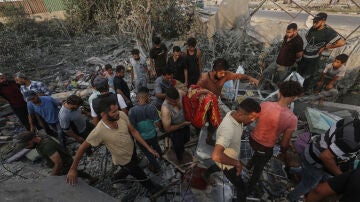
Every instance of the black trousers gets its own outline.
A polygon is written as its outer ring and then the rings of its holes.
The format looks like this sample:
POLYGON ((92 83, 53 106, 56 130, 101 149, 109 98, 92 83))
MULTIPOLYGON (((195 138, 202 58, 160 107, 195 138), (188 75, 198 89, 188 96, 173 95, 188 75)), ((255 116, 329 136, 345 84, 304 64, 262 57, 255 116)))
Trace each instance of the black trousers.
POLYGON ((190 135, 190 129, 187 125, 186 127, 182 128, 171 133, 170 137, 173 144, 173 148, 176 154, 176 156, 178 161, 182 161, 183 159, 184 148, 184 144, 189 141, 190 135))
POLYGON ((28 131, 30 128, 28 116, 27 106, 26 105, 22 107, 11 107, 13 111, 20 121, 25 127, 28 131))
POLYGON ((237 199, 236 201, 242 202, 246 202, 246 196, 247 190, 246 185, 243 181, 241 177, 241 175, 237 176, 236 173, 237 172, 235 167, 234 167, 229 170, 226 169, 223 171, 225 176, 226 176, 228 180, 232 183, 236 190, 237 194, 237 199))
POLYGON ((250 137, 249 140, 251 146, 254 151, 254 154, 251 159, 249 163, 250 165, 254 167, 252 176, 251 177, 249 183, 248 189, 249 193, 251 192, 259 180, 265 166, 271 158, 273 154, 273 148, 265 147, 258 143, 250 137))
POLYGON ((117 173, 115 174, 114 178, 117 179, 124 179, 127 175, 131 175, 132 176, 138 180, 144 180, 139 182, 142 184, 150 193, 152 193, 156 192, 159 188, 159 186, 155 184, 149 179, 147 179, 147 177, 143 170, 138 166, 138 160, 136 154, 135 150, 129 163, 120 167, 123 168, 117 173))

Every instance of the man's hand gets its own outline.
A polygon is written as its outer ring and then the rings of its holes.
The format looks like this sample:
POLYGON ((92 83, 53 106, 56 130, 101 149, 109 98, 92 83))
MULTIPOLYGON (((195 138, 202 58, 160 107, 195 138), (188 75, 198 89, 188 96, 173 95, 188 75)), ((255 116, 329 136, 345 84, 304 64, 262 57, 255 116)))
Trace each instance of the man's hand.
POLYGON ((249 76, 249 80, 248 78, 250 84, 253 84, 258 85, 259 84, 259 80, 258 80, 254 78, 249 76))
POLYGON ((156 76, 156 71, 154 70, 153 69, 152 74, 155 79, 157 75, 156 76))
POLYGON ((157 158, 161 157, 160 156, 154 149, 150 148, 148 151, 152 154, 157 158))
POLYGON ((325 48, 327 47, 323 47, 319 49, 321 50, 318 51, 318 54, 320 54, 327 49, 325 48))
POLYGON ((77 170, 75 169, 70 169, 66 177, 66 179, 67 183, 74 186, 77 182, 77 170))
POLYGON ((182 123, 182 127, 184 127, 190 125, 192 123, 190 121, 186 121, 182 123))
POLYGON ((240 161, 239 160, 235 166, 236 170, 237 170, 236 174, 238 177, 241 173, 242 169, 242 165, 240 161))
POLYGON ((333 89, 334 87, 332 83, 329 83, 326 87, 327 90, 333 89))

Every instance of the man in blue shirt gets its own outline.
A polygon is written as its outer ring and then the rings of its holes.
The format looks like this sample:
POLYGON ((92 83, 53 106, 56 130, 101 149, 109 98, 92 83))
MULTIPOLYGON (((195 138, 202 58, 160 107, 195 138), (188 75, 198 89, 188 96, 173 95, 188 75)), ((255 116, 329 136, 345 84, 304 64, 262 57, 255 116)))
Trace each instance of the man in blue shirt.
POLYGON ((64 146, 63 134, 60 126, 58 116, 60 103, 56 100, 50 96, 39 96, 34 90, 29 90, 24 93, 24 96, 27 102, 27 106, 28 110, 29 118, 30 131, 35 132, 34 120, 39 117, 43 120, 38 120, 41 126, 46 130, 48 134, 52 134, 57 133, 60 144, 64 146))

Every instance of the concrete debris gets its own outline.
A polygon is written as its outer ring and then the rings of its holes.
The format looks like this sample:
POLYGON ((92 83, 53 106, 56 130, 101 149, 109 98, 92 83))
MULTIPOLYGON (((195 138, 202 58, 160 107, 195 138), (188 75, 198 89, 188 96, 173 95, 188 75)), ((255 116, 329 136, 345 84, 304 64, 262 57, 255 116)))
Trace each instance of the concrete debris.
POLYGON ((4 200, 9 202, 30 201, 65 201, 72 202, 105 201, 110 202, 118 200, 104 193, 97 189, 90 186, 82 180, 80 178, 77 186, 72 186, 66 183, 63 176, 50 176, 45 178, 32 180, 27 180, 20 182, 16 180, 9 180, 5 182, 1 182, 0 197, 4 200))

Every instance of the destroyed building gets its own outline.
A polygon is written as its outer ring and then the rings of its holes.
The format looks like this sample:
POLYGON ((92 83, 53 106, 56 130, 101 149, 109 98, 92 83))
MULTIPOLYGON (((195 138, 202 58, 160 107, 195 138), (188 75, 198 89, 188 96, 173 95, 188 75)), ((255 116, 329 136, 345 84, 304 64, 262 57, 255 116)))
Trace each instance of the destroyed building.
MULTIPOLYGON (((111 176, 118 168, 112 165, 110 155, 104 145, 95 149, 92 155, 83 158, 79 167, 91 174, 99 177, 99 181, 92 187, 82 181, 74 188, 66 184, 64 177, 49 177, 50 170, 45 168, 44 162, 37 153, 20 147, 13 138, 22 130, 21 125, 10 109, 8 105, 2 105, 0 111, 0 128, 1 132, 0 149, 2 166, 0 170, 0 197, 10 201, 22 201, 27 199, 49 201, 54 199, 68 201, 110 201, 114 200, 133 201, 231 201, 234 195, 234 190, 230 182, 219 172, 212 175, 212 184, 207 187, 197 181, 197 177, 210 163, 212 148, 204 143, 206 135, 203 129, 199 137, 193 134, 191 140, 186 146, 186 150, 189 155, 190 162, 179 167, 167 160, 161 160, 162 173, 153 174, 146 168, 147 160, 143 154, 140 164, 154 181, 160 182, 164 188, 162 192, 150 197, 145 189, 130 176, 119 183, 111 183, 111 176), (60 193, 54 187, 61 189, 60 193)), ((55 42, 49 38, 42 41, 32 41, 30 46, 26 46, 22 52, 16 52, 19 59, 21 55, 26 55, 25 60, 8 60, 9 56, 0 62, 1 72, 11 75, 15 67, 17 71, 23 71, 47 83, 54 92, 53 97, 62 101, 74 92, 84 98, 91 94, 90 77, 106 64, 121 64, 128 68, 130 51, 133 47, 138 47, 146 57, 151 44, 150 37, 154 31, 151 26, 162 26, 160 23, 156 25, 140 17, 138 13, 145 12, 147 8, 141 7, 124 21, 119 20, 119 24, 124 25, 122 32, 131 31, 136 35, 119 36, 102 36, 100 31, 93 32, 86 38, 76 37, 72 38, 62 21, 56 19, 50 22, 62 32, 56 33, 62 36, 55 42), (73 91, 69 86, 74 78, 78 79, 78 88, 73 91), (130 20, 149 23, 141 26, 130 20), (9 66, 10 62, 16 61, 16 65, 9 66), (133 29, 127 30, 132 25, 133 29)), ((188 30, 199 39, 199 46, 203 53, 204 68, 209 71, 213 58, 224 57, 231 62, 234 71, 244 72, 258 78, 266 66, 275 59, 287 22, 296 16, 292 16, 287 20, 278 22, 264 20, 261 16, 254 19, 258 10, 264 5, 271 5, 279 9, 286 9, 277 5, 279 1, 257 1, 256 8, 248 8, 255 3, 248 0, 222 0, 216 4, 212 2, 202 8, 194 9, 194 26, 188 30)), ((355 111, 360 111, 359 100, 351 99, 350 105, 327 101, 321 109, 297 99, 292 108, 299 118, 300 122, 295 136, 307 131, 326 131, 326 121, 335 121, 341 117, 348 116, 355 111)), ((348 39, 347 45, 330 52, 322 58, 324 64, 330 62, 339 52, 351 55, 347 65, 351 67, 339 86, 342 96, 337 100, 344 101, 349 93, 358 97, 359 90, 360 44, 358 28, 351 30, 341 30, 341 34, 348 39)), ((278 201, 285 198, 288 189, 294 185, 289 182, 287 174, 283 169, 283 162, 273 157, 263 173, 261 183, 255 195, 247 199, 251 201, 278 201)), ((276 100, 276 85, 266 89, 257 88, 241 82, 234 82, 224 89, 225 98, 221 106, 223 115, 230 110, 234 105, 245 97, 252 97, 260 101, 276 100)), ((246 138, 242 142, 241 160, 245 162, 252 156, 252 150, 246 138)), ((183 48, 185 36, 164 41, 169 48, 177 44, 183 48)), ((14 35, 10 36, 13 41, 31 40, 31 36, 14 35)), ((322 1, 294 1, 301 6, 317 4, 322 1)), ((79 144, 70 139, 69 145, 73 156, 79 144)), ((308 27, 304 20, 299 34, 304 35, 308 27)), ((300 167, 298 157, 294 157, 293 169, 300 167)), ((14 42, 13 50, 23 48, 22 44, 14 42)), ((181 1, 185 10, 191 1, 181 1)), ((105 30, 113 25, 103 21, 105 30)), ((41 27, 33 31, 41 34, 41 27)), ((302 80, 293 74, 292 79, 302 80)), ((278 153, 279 148, 275 148, 274 156, 278 153)), ((11 42, 7 41, 6 46, 11 46, 11 42)), ((248 178, 249 173, 244 175, 244 179, 248 178)), ((166 4, 169 8, 174 5, 166 4)), ((132 99, 136 99, 132 92, 132 99)), ((161 23, 167 20, 162 19, 161 23)))

